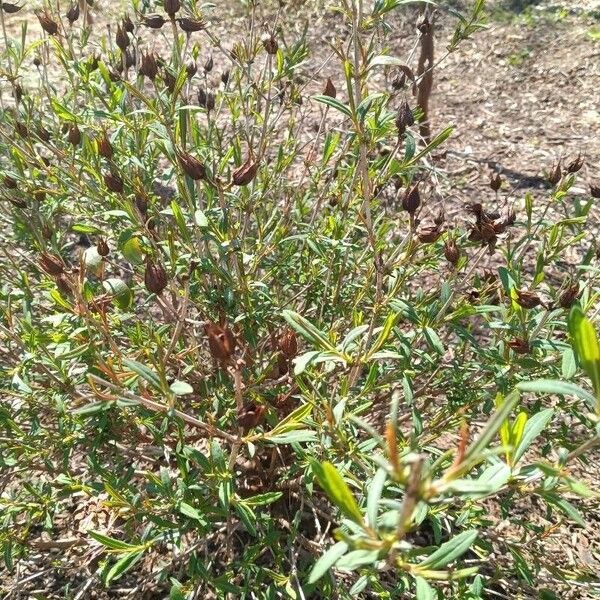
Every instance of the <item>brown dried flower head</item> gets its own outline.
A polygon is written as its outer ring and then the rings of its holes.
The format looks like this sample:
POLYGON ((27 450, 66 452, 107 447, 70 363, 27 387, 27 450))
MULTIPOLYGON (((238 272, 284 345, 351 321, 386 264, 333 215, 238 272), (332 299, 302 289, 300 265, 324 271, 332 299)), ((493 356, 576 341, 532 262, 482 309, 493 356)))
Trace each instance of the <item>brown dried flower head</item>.
POLYGON ((454 239, 449 238, 445 241, 444 248, 444 254, 447 261, 451 264, 455 266, 458 262, 460 258, 460 252, 456 243, 454 239))
POLYGON ((164 0, 163 4, 165 12, 169 15, 172 20, 176 13, 181 9, 181 5, 180 0, 164 0))
POLYGON ((79 19, 80 13, 80 7, 78 2, 71 4, 66 14, 66 17, 70 24, 71 25, 79 19))
POLYGON ((403 99, 399 107, 395 123, 398 130, 398 136, 401 137, 403 136, 407 128, 413 125, 415 121, 413 113, 409 106, 407 100, 403 99))
POLYGON ((46 10, 35 13, 42 28, 47 34, 51 35, 55 35, 58 33, 59 29, 58 23, 55 21, 47 10, 46 10))
POLYGON ((419 183, 417 182, 413 187, 406 190, 402 200, 402 208, 411 215, 415 214, 421 203, 419 189, 419 183))
POLYGON ((0 5, 3 11, 8 14, 13 14, 18 12, 22 9, 24 5, 20 5, 11 3, 5 1, 1 1, 0 5))
POLYGON ((109 248, 108 244, 104 238, 100 238, 97 243, 97 244, 96 248, 99 255, 103 257, 108 256, 110 252, 110 248, 109 248))
POLYGON ((245 163, 232 172, 232 183, 237 186, 245 186, 252 182, 256 175, 259 166, 259 162, 254 162, 250 154, 245 162, 245 163))
POLYGON ((179 26, 184 32, 189 33, 197 32, 202 30, 205 28, 205 24, 203 20, 199 19, 194 19, 185 17, 177 19, 179 26))
POLYGON ((214 65, 214 61, 211 53, 207 59, 204 64, 203 69, 206 74, 210 73, 213 69, 214 65))
POLYGON ((237 413, 237 421, 239 428, 240 426, 245 433, 250 429, 259 425, 264 421, 266 414, 266 407, 263 405, 258 405, 253 402, 241 408, 237 413))
POLYGON ((559 161, 552 166, 549 172, 547 177, 550 184, 555 185, 560 182, 562 176, 562 172, 561 167, 559 161))
POLYGON ((596 199, 600 198, 600 185, 590 184, 590 193, 592 197, 596 199))
POLYGON ((515 353, 520 354, 530 354, 530 347, 528 341, 522 338, 518 337, 507 342, 507 344, 515 353))
POLYGON ((53 276, 57 276, 63 274, 65 271, 64 263, 62 261, 58 256, 45 252, 43 252, 40 257, 39 264, 41 268, 49 274, 53 276))
POLYGON ((141 64, 139 71, 139 74, 148 78, 153 81, 156 77, 158 73, 158 67, 154 53, 142 53, 141 64))
POLYGON ((99 155, 109 160, 113 157, 114 151, 113 147, 105 130, 96 140, 97 150, 99 155))
POLYGON ((234 353, 236 345, 236 341, 234 336, 230 329, 226 326, 222 326, 209 321, 204 326, 206 334, 208 338, 210 352, 213 358, 221 362, 228 362, 234 353))
POLYGON ((166 22, 163 16, 159 14, 150 14, 143 17, 142 24, 147 27, 153 29, 160 29, 166 22))
POLYGON ((577 299, 580 297, 581 293, 578 282, 567 287, 567 289, 563 292, 559 298, 559 304, 562 308, 566 309, 570 309, 577 299))
POLYGON ((328 77, 323 93, 324 96, 327 96, 335 99, 337 95, 337 90, 330 77, 328 77))
POLYGON ((490 188, 495 192, 497 192, 501 187, 502 183, 502 179, 499 173, 493 173, 490 178, 490 188))
POLYGON ((278 336, 277 343, 278 348, 286 359, 290 360, 296 357, 298 352, 298 347, 297 336, 294 330, 287 328, 278 336))
POLYGON ((263 46, 267 53, 271 55, 275 55, 278 50, 278 44, 276 39, 272 32, 265 32, 261 37, 261 42, 263 46))
POLYGON ((113 170, 105 174, 103 178, 105 184, 109 191, 116 193, 121 193, 124 188, 124 184, 123 180, 118 173, 113 170))
POLYGON ((542 304, 541 298, 535 293, 530 291, 522 290, 516 290, 517 297, 516 302, 522 307, 526 309, 531 309, 536 307, 542 304))
POLYGON ((146 260, 146 266, 144 276, 144 280, 145 286, 149 292, 160 295, 167 285, 168 281, 167 273, 161 263, 156 263, 149 258, 146 260))
POLYGON ((178 155, 178 161, 183 171, 192 179, 196 181, 206 179, 206 169, 203 163, 198 159, 186 152, 181 151, 178 155))
POLYGON ((116 44, 119 49, 123 52, 125 52, 130 44, 130 40, 127 33, 120 24, 118 24, 115 39, 116 44))
POLYGON ((191 60, 187 62, 186 67, 186 72, 188 79, 192 79, 197 72, 198 68, 197 69, 197 64, 195 60, 191 60))
POLYGON ((576 173, 582 168, 585 161, 583 157, 579 155, 574 159, 567 165, 566 170, 569 173, 576 173))
POLYGON ((81 142, 81 133, 77 125, 78 124, 74 124, 69 127, 67 139, 70 144, 74 146, 78 146, 81 142))

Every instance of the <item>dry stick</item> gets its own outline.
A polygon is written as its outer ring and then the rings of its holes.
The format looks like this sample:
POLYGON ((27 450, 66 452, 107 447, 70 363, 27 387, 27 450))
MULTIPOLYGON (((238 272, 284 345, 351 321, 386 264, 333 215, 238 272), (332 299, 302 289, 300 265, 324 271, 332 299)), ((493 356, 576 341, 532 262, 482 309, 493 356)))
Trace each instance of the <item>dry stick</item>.
POLYGON ((417 95, 417 103, 423 112, 423 120, 420 125, 420 134, 424 139, 426 143, 429 143, 431 138, 431 128, 429 118, 429 110, 428 106, 433 84, 434 44, 433 29, 433 25, 430 19, 427 6, 419 19, 418 28, 421 34, 419 39, 420 43, 420 53, 418 61, 417 76, 419 80, 417 95))

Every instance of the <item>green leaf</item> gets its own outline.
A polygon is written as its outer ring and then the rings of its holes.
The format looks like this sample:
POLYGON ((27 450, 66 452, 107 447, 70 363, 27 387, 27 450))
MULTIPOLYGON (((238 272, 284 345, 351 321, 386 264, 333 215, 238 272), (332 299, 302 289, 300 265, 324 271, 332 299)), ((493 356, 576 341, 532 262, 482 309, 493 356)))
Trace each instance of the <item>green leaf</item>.
POLYGON ((437 592, 428 584, 426 580, 420 577, 416 577, 416 600, 435 600, 437 597, 437 592))
POLYGON ((103 579, 104 584, 107 586, 112 582, 117 580, 121 577, 136 564, 143 554, 142 550, 141 551, 129 553, 121 557, 107 572, 103 579))
POLYGON ((316 562, 311 571, 308 582, 311 584, 319 580, 348 550, 348 545, 346 542, 340 541, 327 550, 316 562))
POLYGON ((275 428, 266 434, 267 437, 284 433, 297 429, 302 425, 302 421, 309 415, 311 414, 313 406, 309 403, 305 403, 297 408, 288 415, 279 423, 275 427, 275 428))
POLYGON ((244 498, 244 503, 249 506, 264 506, 272 503, 278 500, 282 497, 283 493, 281 492, 268 492, 247 498, 244 498))
POLYGON ((581 362, 582 367, 591 379, 593 388, 595 392, 597 400, 596 410, 600 415, 600 345, 593 325, 590 320, 586 318, 579 306, 574 306, 569 316, 569 331, 574 344, 574 348, 581 362))
POLYGON ((201 210, 196 210, 194 217, 195 219, 196 224, 201 228, 206 228, 209 226, 209 222, 207 217, 205 213, 201 210))
POLYGON ((318 329, 302 316, 290 310, 283 310, 282 315, 292 328, 314 345, 322 350, 332 352, 337 354, 337 351, 325 334, 318 329))
POLYGON ((156 373, 144 365, 132 359, 124 359, 123 362, 124 367, 131 370, 157 390, 162 390, 160 380, 156 373))
POLYGON ((103 545, 111 551, 118 552, 136 552, 146 548, 146 545, 135 545, 120 541, 100 533, 94 530, 88 530, 87 533, 94 539, 103 545))
POLYGON ((170 386, 170 390, 176 395, 185 395, 192 394, 194 391, 193 387, 189 384, 183 381, 175 380, 170 386))
POLYGON ((375 528, 377 523, 377 519, 379 504, 384 485, 387 479, 387 471, 383 468, 379 468, 368 488, 367 503, 367 516, 368 522, 371 528, 375 528))
POLYGON ((142 251, 141 244, 139 238, 134 236, 130 238, 122 244, 121 251, 126 260, 130 263, 134 265, 138 265, 143 264, 144 260, 144 256, 142 251))
POLYGON ((464 554, 470 547, 476 539, 478 535, 478 530, 469 530, 460 533, 444 544, 419 564, 419 568, 424 567, 435 569, 446 566, 464 554))
POLYGON ((348 518, 362 526, 364 525, 363 516, 351 491, 338 471, 333 464, 326 462, 320 464, 312 460, 311 465, 314 474, 329 498, 348 518))
POLYGON ((522 391, 562 395, 569 396, 575 396, 580 398, 586 402, 593 411, 596 400, 594 396, 582 388, 574 384, 558 380, 540 379, 533 381, 517 383, 517 388, 522 391))
POLYGON ((570 379, 576 374, 577 368, 574 351, 570 348, 566 348, 563 354, 562 361, 562 375, 564 379, 570 379))
POLYGON ((337 110, 349 118, 352 118, 352 114, 350 108, 339 101, 329 96, 321 95, 316 95, 311 98, 316 101, 327 105, 337 110))
POLYGON ((109 278, 101 282, 106 292, 112 295, 115 303, 120 309, 125 310, 129 308, 133 300, 133 293, 130 287, 120 278, 109 278))
POLYGON ((541 433, 553 416, 554 409, 545 409, 529 418, 525 426, 522 437, 514 452, 514 464, 520 460, 536 437, 541 433))
POLYGON ((190 518, 204 522, 205 520, 202 514, 196 509, 190 505, 182 501, 179 506, 179 511, 184 515, 190 518))
POLYGON ((349 552, 337 561, 336 566, 341 569, 348 570, 354 570, 365 565, 373 565, 379 559, 379 550, 356 549, 349 552))

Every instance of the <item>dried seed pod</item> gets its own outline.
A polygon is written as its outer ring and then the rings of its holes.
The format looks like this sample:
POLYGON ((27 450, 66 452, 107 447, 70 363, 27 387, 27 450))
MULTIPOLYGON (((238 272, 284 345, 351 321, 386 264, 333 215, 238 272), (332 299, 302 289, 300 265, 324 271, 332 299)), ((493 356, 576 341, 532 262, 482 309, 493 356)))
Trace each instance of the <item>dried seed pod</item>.
POLYGON ((144 280, 145 286, 149 292, 160 295, 167 285, 168 281, 168 276, 162 264, 153 262, 149 257, 146 262, 146 266, 144 276, 144 280))
POLYGON ((497 192, 501 187, 502 183, 502 179, 499 174, 500 173, 493 173, 490 178, 490 188, 495 192, 497 192))
POLYGON ((199 106, 205 108, 209 111, 213 110, 215 106, 215 97, 213 93, 207 91, 202 88, 198 88, 198 102, 199 106))
POLYGON ((21 85, 17 83, 14 86, 13 93, 15 100, 16 104, 19 104, 23 96, 23 89, 21 85))
POLYGON ((37 12, 36 15, 40 24, 42 28, 47 34, 51 35, 55 35, 58 33, 59 29, 58 23, 55 21, 47 10, 42 11, 44 12, 37 12))
POLYGON ((126 68, 131 68, 135 66, 136 64, 136 54, 135 50, 130 50, 128 49, 125 53, 125 64, 126 68))
POLYGON ((272 33, 266 32, 261 37, 261 42, 264 48, 268 54, 273 55, 277 53, 278 49, 278 45, 277 41, 272 33))
POLYGON ((230 73, 228 69, 221 74, 221 80, 224 86, 225 85, 226 86, 228 82, 230 77, 230 73))
POLYGON ((600 198, 600 185, 598 185, 590 184, 590 194, 592 197, 597 199, 600 198))
POLYGON ((38 68, 42 65, 42 61, 40 56, 38 55, 36 55, 33 60, 33 63, 36 68, 38 68))
POLYGON ((516 221, 516 213, 514 209, 513 208, 509 208, 506 212, 505 219, 505 224, 508 226, 513 226, 516 221))
POLYGON ((15 132, 22 138, 27 138, 29 135, 29 131, 26 125, 19 121, 17 121, 14 126, 15 132))
POLYGON ((566 309, 570 309, 571 307, 580 296, 581 292, 578 283, 574 283, 568 287, 561 295, 559 299, 559 304, 562 308, 566 309))
POLYGON ((458 262, 460 258, 460 252, 456 243, 454 239, 448 238, 444 244, 444 254, 447 261, 451 264, 455 266, 458 262))
POLYGON ((50 132, 41 125, 36 129, 36 133, 40 140, 44 142, 49 142, 51 138, 50 133, 50 132))
POLYGON ((208 59, 206 60, 204 64, 203 69, 206 74, 210 73, 213 69, 214 63, 212 55, 209 55, 208 59))
POLYGON ((0 6, 5 13, 9 14, 13 14, 18 12, 22 9, 24 5, 20 5, 14 4, 4 1, 2 1, 1 3, 0 1, 0 6))
POLYGON ((582 167, 585 161, 583 157, 579 155, 567 165, 566 170, 569 173, 575 173, 579 171, 582 167))
POLYGON ((46 192, 43 190, 35 190, 33 193, 34 198, 36 202, 41 203, 45 200, 46 196, 46 192))
POLYGON ((81 142, 81 137, 82 139, 81 133, 77 125, 78 124, 72 124, 69 128, 67 139, 70 144, 74 146, 78 146, 81 142))
POLYGON ((197 32, 202 30, 205 28, 205 24, 203 20, 199 19, 194 19, 185 17, 177 19, 179 26, 184 32, 189 33, 197 32))
POLYGON ((27 204, 25 200, 21 198, 13 196, 14 197, 8 197, 7 200, 14 206, 21 209, 27 208, 27 204))
POLYGON ((197 66, 196 61, 192 60, 190 60, 186 65, 186 72, 188 79, 192 79, 197 72, 197 66))
POLYGON ((176 13, 180 10, 181 6, 180 0, 163 0, 163 6, 165 11, 172 20, 176 13))
POLYGON ((117 33, 116 31, 115 41, 118 48, 123 52, 125 52, 130 44, 130 40, 128 35, 126 31, 122 27, 120 23, 117 27, 117 33))
POLYGON ((176 83, 176 79, 169 69, 164 68, 162 74, 163 72, 163 79, 166 87, 169 93, 173 94, 175 90, 176 83))
POLYGON ((337 90, 330 77, 328 77, 323 93, 324 96, 327 96, 335 99, 337 94, 337 90))
POLYGON ((222 362, 228 362, 234 353, 236 345, 236 341, 234 335, 227 326, 223 327, 209 321, 204 326, 205 332, 208 338, 210 352, 213 358, 222 362))
POLYGON ((547 177, 550 184, 555 185, 561 180, 562 174, 560 163, 554 164, 549 172, 547 177))
POLYGON ((277 347, 286 359, 291 360, 297 356, 298 350, 297 336, 294 330, 287 328, 279 335, 277 342, 277 347))
POLYGON ((127 14, 123 19, 122 23, 123 25, 124 30, 129 33, 133 34, 135 30, 135 26, 131 19, 129 15, 127 14))
POLYGON ((99 155, 109 160, 113 157, 114 152, 113 147, 108 138, 106 131, 104 131, 96 140, 97 151, 99 155))
POLYGON ((147 27, 153 29, 161 29, 166 22, 163 16, 159 14, 151 14, 143 17, 142 24, 147 27))
POLYGON ((406 190, 402 200, 402 208, 411 215, 415 214, 421 203, 419 189, 419 183, 417 182, 413 187, 406 190))
POLYGON ((65 267, 63 261, 57 256, 46 252, 42 252, 38 263, 42 269, 52 276, 57 276, 63 274, 65 271, 65 267))
POLYGON ((530 354, 530 347, 528 341, 522 338, 518 337, 507 342, 507 344, 515 353, 520 354, 530 354))
POLYGON ((148 78, 153 81, 158 73, 158 67, 154 53, 142 53, 141 65, 139 70, 139 74, 148 78))
POLYGON ((110 252, 109 246, 104 238, 100 238, 97 243, 97 244, 96 248, 99 255, 103 257, 108 256, 110 252))
POLYGON ((433 243, 437 241, 441 234, 441 229, 436 226, 432 227, 425 227, 419 230, 417 234, 419 241, 423 243, 433 243))
POLYGON ((149 200, 147 195, 144 190, 138 189, 135 196, 135 203, 136 207, 144 219, 146 218, 149 204, 149 200))
POLYGON ((237 186, 244 186, 249 184, 256 176, 259 164, 258 162, 253 162, 251 156, 248 156, 246 162, 238 168, 232 172, 232 183, 237 186))
POLYGON ((240 409, 237 413, 237 420, 238 426, 242 428, 245 433, 250 429, 259 425, 264 421, 266 413, 266 407, 263 405, 258 405, 254 403, 250 403, 240 409))
POLYGON ((392 88, 396 91, 402 91, 406 85, 407 76, 405 72, 401 70, 397 70, 394 75, 391 81, 392 88))
POLYGON ((441 207, 435 215, 433 219, 434 224, 439 227, 445 222, 445 212, 443 207, 441 207))
POLYGON ((124 188, 124 183, 122 178, 116 172, 111 170, 111 171, 105 174, 103 178, 105 184, 108 190, 114 193, 121 193, 124 188))
POLYGON ((206 179, 206 170, 204 165, 201 161, 190 154, 182 151, 178 153, 178 161, 183 171, 192 179, 196 181, 206 179))
POLYGON ((55 281, 57 288, 61 295, 69 297, 73 296, 73 290, 70 282, 68 278, 63 274, 56 276, 55 281))
POLYGON ((396 126, 398 130, 398 136, 401 137, 403 136, 405 132, 407 127, 411 126, 415 123, 413 113, 409 106, 407 101, 403 99, 398 110, 397 116, 395 122, 396 126))
POLYGON ((18 185, 17 181, 13 178, 11 176, 5 175, 3 178, 3 182, 4 186, 8 189, 17 189, 18 185))
POLYGON ((539 296, 535 293, 530 291, 520 290, 516 290, 517 297, 516 302, 522 307, 526 309, 531 309, 539 306, 542 302, 539 296))
POLYGON ((66 14, 66 17, 70 24, 71 25, 79 19, 80 13, 80 7, 78 3, 73 3, 69 8, 66 14))

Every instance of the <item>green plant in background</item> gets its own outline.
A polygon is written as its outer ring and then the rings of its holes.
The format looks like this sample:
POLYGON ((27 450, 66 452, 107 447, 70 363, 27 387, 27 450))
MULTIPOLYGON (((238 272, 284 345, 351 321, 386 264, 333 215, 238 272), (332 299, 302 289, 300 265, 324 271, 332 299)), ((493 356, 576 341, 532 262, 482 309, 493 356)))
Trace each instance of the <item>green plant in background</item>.
MULTIPOLYGON (((2 57, 1 192, 3 207, 1 356, 3 405, 0 409, 2 482, 0 543, 7 572, 15 573, 38 546, 41 532, 55 542, 66 528, 73 548, 90 547, 97 557, 88 579, 71 583, 68 593, 83 593, 96 577, 108 588, 130 577, 137 595, 156 585, 158 597, 363 597, 483 598, 506 579, 533 590, 541 567, 539 556, 496 531, 489 506, 508 519, 519 504, 536 497, 552 517, 586 524, 585 507, 572 498, 598 498, 568 471, 598 443, 599 355, 595 334, 598 266, 586 225, 594 202, 571 196, 581 159, 551 169, 549 194, 540 207, 529 194, 522 203, 508 204, 499 177, 492 181, 499 206, 471 205, 457 212, 445 204, 436 153, 453 131, 441 126, 426 143, 414 130, 424 113, 413 98, 421 80, 388 46, 394 20, 416 15, 414 2, 391 0, 330 3, 327 7, 346 38, 332 40, 326 57, 318 56, 293 14, 267 6, 271 19, 261 30, 261 8, 250 1, 242 10, 245 27, 226 40, 214 24, 221 7, 166 0, 133 3, 104 36, 93 33, 87 3, 59 11, 53 2, 36 15, 43 34, 6 38, 2 57), (498 571, 486 559, 493 551, 508 558, 498 571)), ((483 1, 464 14, 452 11, 457 24, 435 68, 483 25, 483 1)), ((524 540, 544 535, 534 523, 519 524, 524 540)), ((554 576, 584 582, 591 577, 584 569, 554 576)), ((3 2, 3 29, 20 11, 3 2)))

